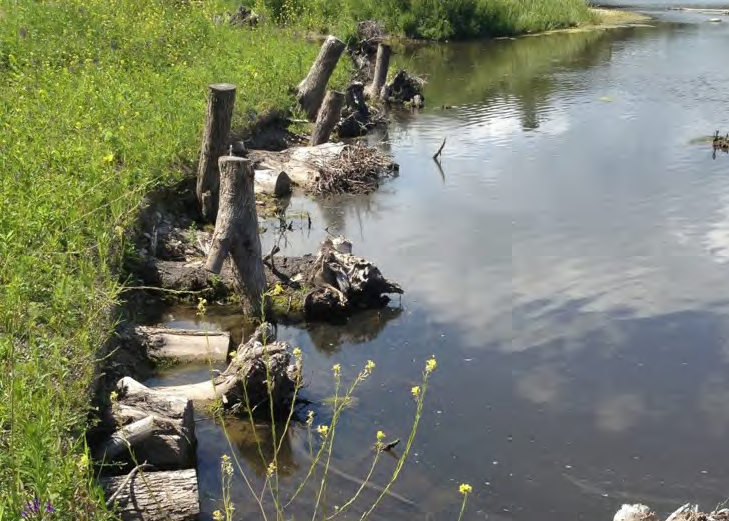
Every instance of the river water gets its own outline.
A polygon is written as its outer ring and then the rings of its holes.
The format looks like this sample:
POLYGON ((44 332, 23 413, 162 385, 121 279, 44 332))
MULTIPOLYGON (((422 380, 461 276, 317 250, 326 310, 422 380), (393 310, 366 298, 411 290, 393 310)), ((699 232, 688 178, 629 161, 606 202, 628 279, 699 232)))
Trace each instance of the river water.
MULTIPOLYGON (((295 255, 313 251, 328 230, 351 238, 357 254, 372 260, 407 292, 386 309, 357 316, 344 326, 280 327, 279 336, 304 350, 309 399, 320 400, 332 395, 331 364, 340 363, 346 380, 372 358, 378 366, 343 419, 332 464, 340 471, 330 479, 331 504, 341 504, 357 487, 341 475, 364 476, 376 430, 406 439, 415 409, 408 390, 418 381, 425 360, 434 354, 438 361, 413 454, 394 490, 419 504, 417 509, 388 498, 374 519, 455 519, 459 506, 458 483, 467 482, 474 486, 466 519, 610 519, 623 502, 641 501, 666 512, 691 499, 709 508, 729 497, 729 474, 724 459, 729 422, 729 155, 712 156, 709 137, 716 130, 729 131, 727 107, 729 24, 708 24, 709 15, 663 11, 668 2, 649 0, 638 6, 659 18, 652 26, 479 43, 422 46, 399 57, 410 69, 427 75, 426 110, 395 113, 384 143, 401 165, 400 175, 369 196, 321 200, 293 199, 288 212, 310 211, 314 225, 310 231, 296 218, 283 253, 295 255), (430 158, 447 136, 440 169, 430 158)), ((246 424, 228 426, 233 449, 213 421, 198 423, 201 490, 206 511, 213 511, 220 496, 219 457, 234 450, 252 476, 263 471, 246 424)), ((308 466, 300 430, 285 445, 284 486, 291 486, 308 466)), ((171 325, 239 329, 239 318, 225 311, 201 324, 192 311, 176 308, 166 318, 171 325)), ((187 368, 165 375, 166 384, 205 377, 205 370, 187 368)), ((240 512, 253 511, 243 481, 237 478, 233 493, 240 512)), ((395 463, 385 457, 374 481, 383 484, 395 463)), ((328 419, 325 405, 317 406, 320 421, 328 419)), ((273 236, 264 237, 264 250, 271 247, 273 236)), ((375 496, 367 489, 364 503, 375 496)))

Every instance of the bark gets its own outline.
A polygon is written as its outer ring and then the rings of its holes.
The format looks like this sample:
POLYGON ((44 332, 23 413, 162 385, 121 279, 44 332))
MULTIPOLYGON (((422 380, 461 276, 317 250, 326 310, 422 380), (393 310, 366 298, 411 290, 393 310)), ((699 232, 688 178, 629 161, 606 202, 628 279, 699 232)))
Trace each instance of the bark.
POLYGON ((367 96, 373 99, 380 99, 382 89, 385 84, 389 67, 391 54, 391 47, 381 42, 378 47, 375 69, 373 81, 367 90, 367 96))
POLYGON ((138 326, 135 331, 151 358, 161 360, 184 361, 224 361, 228 353, 233 347, 229 332, 208 332, 138 326))
POLYGON ((345 98, 344 93, 329 90, 327 93, 318 115, 315 127, 310 140, 310 146, 320 145, 328 142, 334 128, 339 121, 344 104, 345 98))
POLYGON ((220 176, 218 159, 225 153, 230 130, 236 90, 235 86, 230 84, 212 84, 210 88, 202 145, 198 169, 196 192, 203 218, 208 222, 215 222, 218 207, 220 176))
POLYGON ((309 120, 313 121, 316 117, 325 95, 326 86, 340 58, 346 47, 344 42, 333 36, 329 36, 324 43, 316 60, 305 79, 298 86, 297 100, 300 104, 306 113, 309 120))
POLYGON ((191 521, 199 519, 200 511, 197 473, 195 469, 154 472, 139 472, 126 485, 124 476, 102 478, 100 482, 108 497, 124 485, 117 497, 115 502, 122 521, 191 521))
POLYGON ((261 254, 261 245, 258 230, 258 222, 254 189, 254 173, 249 159, 230 156, 220 157, 220 207, 206 267, 210 272, 217 274, 221 272, 225 258, 230 254, 239 291, 254 314, 259 314, 262 307, 262 298, 266 288, 266 279, 261 254))
POLYGON ((160 393, 143 385, 129 377, 124 377, 117 384, 119 398, 117 403, 112 406, 112 412, 115 423, 121 427, 97 450, 97 459, 106 461, 117 460, 125 462, 138 461, 145 461, 159 469, 177 469, 195 466, 195 449, 196 441, 193 406, 191 402, 185 398, 160 393))

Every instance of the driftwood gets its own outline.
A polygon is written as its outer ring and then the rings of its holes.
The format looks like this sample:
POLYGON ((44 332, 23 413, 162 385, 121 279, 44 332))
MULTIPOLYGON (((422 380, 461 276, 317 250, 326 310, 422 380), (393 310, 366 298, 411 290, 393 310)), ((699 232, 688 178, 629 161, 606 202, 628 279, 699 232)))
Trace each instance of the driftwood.
POLYGON ((251 153, 251 157, 258 164, 258 168, 286 171, 294 182, 308 192, 318 194, 357 193, 368 193, 377 189, 382 178, 392 174, 398 170, 397 164, 387 155, 375 148, 359 143, 348 145, 340 143, 327 143, 313 147, 303 147, 277 152, 256 151, 251 153))
POLYGON ((367 96, 374 99, 379 99, 381 96, 382 89, 385 84, 389 67, 391 52, 391 47, 381 42, 378 47, 375 69, 372 83, 371 84, 366 91, 367 96))
MULTIPOLYGON (((680 507, 667 517, 665 521, 725 521, 729 520, 729 508, 718 509, 710 513, 701 512, 697 504, 686 503, 680 507)), ((615 514, 613 521, 660 521, 660 517, 646 505, 640 504, 624 504, 615 514)))
POLYGON ((187 399, 156 392, 128 377, 123 377, 117 385, 119 398, 117 403, 112 405, 112 415, 118 429, 96 452, 96 459, 107 461, 145 461, 159 469, 177 469, 195 466, 195 449, 196 439, 192 404, 187 399))
POLYGON ((344 106, 345 94, 340 92, 329 90, 318 113, 316 124, 310 140, 310 146, 320 145, 328 142, 334 128, 339 121, 342 110, 344 106))
POLYGON ((324 43, 316 60, 312 66, 307 76, 297 87, 297 100, 306 113, 309 120, 313 121, 316 117, 325 95, 326 86, 340 58, 346 47, 345 43, 333 36, 329 36, 324 43))
POLYGON ((254 174, 250 160, 238 157, 226 156, 220 158, 220 207, 206 267, 212 274, 220 274, 225 258, 230 254, 240 294, 247 300, 247 305, 257 315, 261 310, 263 294, 266 288, 266 282, 261 255, 261 248, 254 190, 254 174))
POLYGON ((197 177, 196 193, 203 217, 207 222, 215 222, 218 210, 219 168, 218 160, 226 151, 226 147, 230 130, 236 90, 235 86, 230 84, 212 84, 210 89, 197 177))
MULTIPOLYGON (((313 276, 321 267, 323 252, 315 256, 292 257, 276 256, 273 261, 269 259, 263 262, 268 288, 279 288, 280 293, 272 297, 271 316, 288 323, 306 318, 310 320, 333 321, 352 314, 361 309, 377 309, 387 303, 387 294, 403 292, 399 286, 383 279, 380 271, 373 263, 355 256, 346 257, 351 251, 351 246, 346 242, 337 244, 334 260, 330 260, 332 271, 345 271, 352 280, 342 285, 328 283, 346 295, 342 300, 335 291, 315 292, 308 296, 309 290, 316 290, 321 281, 326 281, 326 273, 318 279, 313 276)), ((213 277, 204 267, 204 261, 188 262, 160 261, 155 259, 150 261, 140 275, 145 277, 145 283, 171 289, 175 291, 195 291, 209 299, 217 299, 232 294, 235 282, 233 271, 229 265, 224 266, 219 276, 213 277)), ((201 391, 205 397, 210 396, 212 389, 203 385, 201 391)), ((200 389, 196 387, 197 397, 200 389)))
POLYGON ((274 327, 267 323, 258 326, 256 331, 248 341, 240 346, 226 370, 211 380, 195 384, 154 388, 155 392, 171 396, 181 396, 194 400, 208 400, 220 398, 226 407, 243 406, 255 407, 269 400, 269 393, 276 407, 289 405, 296 386, 301 384, 301 359, 292 360, 291 348, 288 343, 276 341, 274 327))
POLYGON ((423 79, 410 75, 406 70, 401 70, 393 77, 394 78, 383 87, 382 94, 383 99, 391 103, 406 104, 417 105, 419 108, 424 103, 423 87, 425 83, 423 79))
POLYGON ((122 521, 191 521, 199 519, 200 510, 197 473, 195 469, 155 472, 139 472, 125 483, 125 476, 101 478, 100 483, 108 496, 118 492, 115 501, 122 521))
POLYGON ((204 361, 208 360, 217 361, 225 360, 228 353, 233 347, 229 332, 208 332, 139 326, 134 330, 143 345, 152 359, 156 359, 180 361, 204 361))
POLYGON ((304 306, 307 317, 315 318, 339 312, 354 307, 368 307, 377 302, 381 302, 384 294, 403 294, 402 288, 384 277, 376 266, 366 260, 351 254, 351 243, 347 249, 341 248, 341 240, 338 244, 332 238, 327 238, 322 243, 316 258, 310 270, 304 277, 313 288, 305 297, 304 306))

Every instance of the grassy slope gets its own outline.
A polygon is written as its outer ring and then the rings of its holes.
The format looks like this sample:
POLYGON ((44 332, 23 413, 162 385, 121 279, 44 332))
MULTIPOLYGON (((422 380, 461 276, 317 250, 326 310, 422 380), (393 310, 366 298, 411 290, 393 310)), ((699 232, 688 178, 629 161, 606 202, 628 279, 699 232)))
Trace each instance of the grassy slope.
POLYGON ((112 270, 117 264, 120 239, 144 193, 157 184, 169 183, 182 174, 171 165, 195 161, 209 82, 227 81, 238 85, 237 120, 243 124, 250 111, 292 105, 288 89, 302 77, 318 50, 278 30, 249 31, 213 25, 213 15, 226 9, 220 2, 177 2, 166 0, 63 0, 50 3, 1 0, 0 5, 0 282, 0 487, 0 519, 16 519, 29 494, 52 500, 58 513, 54 518, 81 519, 88 494, 89 469, 78 441, 87 410, 94 355, 109 330, 102 313, 118 295, 112 270))
MULTIPOLYGON (((251 32, 213 24, 213 15, 231 7, 225 0, 59 0, 52 2, 0 1, 0 339, 0 520, 17 519, 27 499, 36 495, 55 506, 54 519, 101 519, 81 436, 89 404, 87 392, 93 373, 94 355, 110 331, 104 313, 119 294, 113 271, 118 264, 124 232, 145 192, 182 175, 174 165, 195 160, 208 83, 226 81, 238 85, 237 124, 244 124, 250 112, 292 105, 288 89, 300 79, 317 51, 283 32, 266 28, 251 32)), ((357 16, 376 16, 383 5, 394 9, 386 14, 392 27, 404 30, 411 16, 394 5, 395 0, 350 1, 336 16, 339 24, 351 28, 357 16)), ((532 0, 475 0, 499 7, 505 30, 551 29, 551 10, 536 20, 511 9, 515 1, 532 6, 532 0)), ((323 26, 334 22, 334 14, 321 13, 296 23, 323 26)), ((439 0, 412 0, 414 12, 446 6, 439 0)))

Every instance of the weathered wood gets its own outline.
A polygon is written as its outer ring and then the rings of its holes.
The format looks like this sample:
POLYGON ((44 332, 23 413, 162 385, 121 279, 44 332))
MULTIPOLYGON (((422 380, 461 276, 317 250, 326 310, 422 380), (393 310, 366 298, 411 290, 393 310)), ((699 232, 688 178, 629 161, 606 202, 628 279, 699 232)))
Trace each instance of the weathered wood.
POLYGON ((226 147, 230 131, 236 89, 233 84, 211 84, 197 176, 196 194, 200 205, 203 218, 209 222, 215 222, 218 209, 219 187, 219 158, 226 153, 226 147))
POLYGON ((291 194, 292 190, 292 180, 285 171, 278 171, 266 169, 255 170, 254 187, 255 194, 261 193, 279 198, 291 194))
POLYGON ((145 386, 129 377, 124 377, 117 384, 119 400, 112 409, 115 422, 122 426, 100 450, 101 459, 112 460, 120 458, 124 461, 146 461, 160 469, 177 469, 195 466, 195 446, 196 442, 193 405, 187 398, 158 392, 145 386), (134 459, 129 453, 129 449, 134 453, 134 459))
POLYGON ((115 492, 124 484, 115 501, 120 516, 123 521, 191 521, 199 519, 200 511, 197 473, 195 469, 154 472, 141 472, 135 475, 128 483, 124 485, 125 476, 101 478, 100 482, 108 497, 115 492))
POLYGON ((211 273, 220 274, 225 259, 230 252, 239 291, 246 300, 249 308, 257 315, 262 308, 262 300, 266 287, 266 279, 262 259, 254 187, 254 173, 249 159, 230 156, 220 157, 220 205, 211 247, 206 267, 211 273))
POLYGON ((229 351, 234 347, 229 333, 212 331, 211 332, 183 330, 167 328, 158 328, 143 326, 138 326, 135 331, 144 339, 143 344, 147 349, 149 356, 154 359, 181 361, 221 361, 225 360, 229 351))
POLYGON ((291 349, 288 343, 276 341, 275 330, 271 324, 265 323, 260 325, 250 339, 239 347, 234 357, 225 371, 212 380, 189 385, 157 387, 154 391, 172 396, 180 396, 195 400, 208 400, 220 398, 226 406, 241 404, 255 406, 268 400, 270 394, 275 406, 288 405, 290 399, 296 386, 300 385, 301 373, 301 359, 296 359, 292 365, 291 349))
POLYGON ((320 145, 328 142, 333 130, 340 118, 345 99, 344 93, 330 90, 327 93, 318 114, 315 127, 310 140, 310 146, 320 145))
POLYGON ((367 96, 373 99, 379 99, 381 96, 381 91, 386 82, 390 62, 391 52, 391 47, 381 42, 378 46, 375 69, 373 80, 366 90, 367 96))
POLYGON ((298 85, 297 99, 307 115, 309 120, 313 121, 316 117, 325 95, 326 86, 346 46, 344 42, 333 36, 328 36, 321 49, 317 58, 311 68, 306 78, 298 85))

